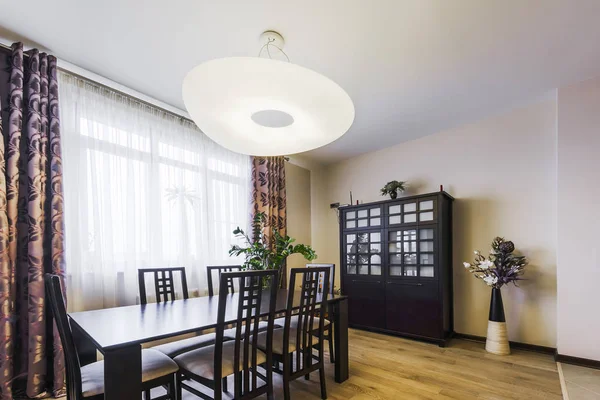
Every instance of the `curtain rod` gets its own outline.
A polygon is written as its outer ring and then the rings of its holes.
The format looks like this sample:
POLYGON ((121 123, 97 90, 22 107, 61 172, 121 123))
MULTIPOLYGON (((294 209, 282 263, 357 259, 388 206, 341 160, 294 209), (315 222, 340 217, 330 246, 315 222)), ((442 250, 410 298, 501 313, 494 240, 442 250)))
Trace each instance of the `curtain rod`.
POLYGON ((196 125, 194 121, 186 117, 171 111, 147 101, 141 99, 132 95, 99 82, 95 81, 80 74, 74 72, 63 67, 57 66, 57 69, 63 72, 68 75, 75 77, 84 81, 90 84, 107 90, 128 98, 134 99, 135 101, 139 103, 161 111, 167 114, 171 115, 175 117, 192 123, 196 125))

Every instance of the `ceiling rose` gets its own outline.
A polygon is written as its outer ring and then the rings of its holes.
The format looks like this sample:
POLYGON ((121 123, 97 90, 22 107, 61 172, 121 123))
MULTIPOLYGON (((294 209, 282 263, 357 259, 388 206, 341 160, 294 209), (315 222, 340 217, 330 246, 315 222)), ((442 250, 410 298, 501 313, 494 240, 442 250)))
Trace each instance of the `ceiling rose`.
POLYGON ((268 32, 260 36, 264 41, 259 56, 266 53, 269 58, 255 57, 234 57, 211 60, 195 67, 186 76, 183 83, 183 100, 190 115, 199 128, 217 143, 235 152, 260 156, 287 155, 311 150, 328 144, 345 134, 353 123, 355 112, 351 98, 341 87, 328 78, 309 69, 290 63, 282 50, 283 38, 275 32, 268 32), (274 59, 274 53, 285 56, 286 61, 274 59))

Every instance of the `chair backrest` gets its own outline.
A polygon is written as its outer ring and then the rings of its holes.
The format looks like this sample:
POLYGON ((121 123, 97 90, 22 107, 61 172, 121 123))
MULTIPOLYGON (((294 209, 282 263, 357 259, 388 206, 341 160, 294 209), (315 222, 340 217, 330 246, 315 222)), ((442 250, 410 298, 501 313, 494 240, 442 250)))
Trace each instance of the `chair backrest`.
POLYGON ((147 304, 147 300, 145 278, 146 274, 154 274, 155 296, 157 302, 170 301, 175 300, 175 288, 173 276, 173 273, 181 273, 182 294, 184 299, 189 299, 185 267, 170 267, 168 268, 152 268, 138 269, 138 278, 140 298, 141 304, 147 304))
MULTIPOLYGON (((207 266, 207 280, 208 284, 209 296, 214 296, 213 277, 213 271, 218 271, 218 275, 220 280, 220 277, 223 272, 227 272, 242 271, 242 265, 229 265, 225 266, 207 266)), ((232 280, 230 280, 225 287, 227 292, 232 294, 235 293, 234 285, 232 280)), ((220 286, 219 289, 220 291, 222 286, 220 286)))
POLYGON ((278 270, 224 272, 220 273, 220 287, 226 287, 230 281, 238 283, 239 291, 238 296, 232 295, 227 291, 221 290, 219 294, 216 334, 214 375, 215 393, 221 392, 222 351, 225 322, 231 322, 231 318, 226 321, 227 304, 237 311, 235 315, 234 373, 235 387, 235 398, 253 398, 266 393, 269 388, 272 394, 272 346, 277 290, 278 270), (268 326, 266 333, 266 363, 264 367, 267 375, 262 378, 257 369, 258 336, 265 333, 259 331, 259 322, 266 319, 268 326), (264 385, 258 386, 258 377, 263 381, 264 385))
MULTIPOLYGON (((330 267, 312 267, 310 268, 292 268, 290 275, 290 287, 295 288, 297 281, 301 282, 299 303, 295 302, 296 294, 294 290, 289 290, 285 317, 283 337, 283 349, 287 350, 290 342, 290 335, 295 335, 296 351, 296 370, 294 374, 302 375, 303 371, 308 371, 314 363, 312 348, 313 338, 317 337, 319 341, 319 346, 323 346, 324 324, 324 318, 318 318, 320 310, 325 310, 329 293, 330 267), (296 329, 291 331, 291 317, 298 318, 296 329), (315 319, 319 321, 315 330, 315 319), (320 290, 319 286, 320 282, 324 285, 320 290), (294 314, 294 307, 298 308, 294 314)), ((322 348, 318 362, 322 362, 322 348)), ((287 358, 284 354, 284 364, 287 358)), ((289 365, 290 371, 293 365, 289 365)))
MULTIPOLYGON (((308 268, 313 268, 326 267, 330 269, 329 282, 329 295, 333 296, 334 294, 335 269, 335 264, 323 263, 310 263, 305 265, 308 268)), ((322 293, 324 287, 323 283, 324 275, 320 273, 319 278, 319 293, 322 293)))
POLYGON ((45 290, 61 341, 64 353, 66 365, 67 400, 82 399, 81 369, 74 339, 71 330, 66 310, 61 283, 59 275, 45 274, 45 290))

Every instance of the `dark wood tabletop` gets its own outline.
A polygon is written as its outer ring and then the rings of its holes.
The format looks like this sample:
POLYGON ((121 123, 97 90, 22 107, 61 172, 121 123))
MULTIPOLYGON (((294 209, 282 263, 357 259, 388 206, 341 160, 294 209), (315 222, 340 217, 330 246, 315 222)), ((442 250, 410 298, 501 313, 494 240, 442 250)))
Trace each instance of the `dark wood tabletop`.
MULTIPOLYGON (((72 313, 68 314, 71 320, 94 344, 96 348, 102 352, 134 344, 139 344, 187 333, 197 332, 215 327, 217 320, 218 296, 207 296, 174 301, 112 308, 72 313)), ((226 321, 234 321, 237 317, 237 293, 231 295, 226 311, 226 321)), ((279 290, 277 297, 276 312, 285 311, 288 294, 288 290, 279 290)), ((329 298, 328 303, 337 303, 347 296, 335 295, 329 298)), ((263 311, 268 312, 268 299, 262 302, 263 311)), ((295 302, 300 303, 300 292, 295 292, 295 302)))
MULTIPOLYGON (((189 299, 72 313, 69 316, 80 363, 82 367, 96 361, 97 349, 104 354, 104 366, 105 400, 128 400, 139 397, 141 390, 142 365, 141 360, 141 344, 153 341, 214 328, 217 322, 218 296, 209 296, 189 299)), ((346 296, 336 295, 328 299, 328 314, 333 326, 335 363, 334 368, 335 382, 343 382, 349 378, 348 335, 348 301, 346 296)), ((238 294, 229 295, 226 313, 226 322, 233 322, 237 316, 238 294)), ((286 310, 288 290, 280 290, 277 295, 276 312, 282 312, 286 310)), ((264 298, 261 304, 262 310, 267 313, 269 300, 264 298)), ((295 304, 299 304, 301 292, 295 292, 295 304)))

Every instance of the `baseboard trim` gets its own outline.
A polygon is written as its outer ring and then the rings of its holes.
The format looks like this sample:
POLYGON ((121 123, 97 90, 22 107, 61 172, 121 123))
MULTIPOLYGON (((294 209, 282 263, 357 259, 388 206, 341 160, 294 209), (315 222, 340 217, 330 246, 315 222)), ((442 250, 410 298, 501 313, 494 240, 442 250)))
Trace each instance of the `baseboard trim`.
MULTIPOLYGON (((546 354, 552 355, 556 355, 556 348, 525 343, 519 342, 509 341, 511 348, 528 351, 546 354)), ((487 338, 480 336, 459 333, 455 333, 454 338, 462 339, 467 340, 485 343, 487 338)))
POLYGON ((556 362, 564 363, 565 364, 569 364, 596 369, 600 369, 600 360, 595 360, 576 357, 564 355, 562 355, 556 352, 554 357, 556 362))

